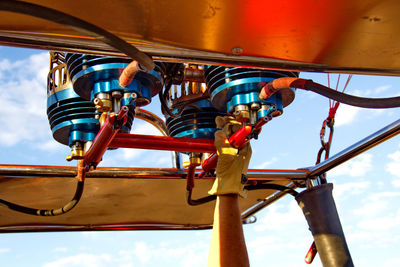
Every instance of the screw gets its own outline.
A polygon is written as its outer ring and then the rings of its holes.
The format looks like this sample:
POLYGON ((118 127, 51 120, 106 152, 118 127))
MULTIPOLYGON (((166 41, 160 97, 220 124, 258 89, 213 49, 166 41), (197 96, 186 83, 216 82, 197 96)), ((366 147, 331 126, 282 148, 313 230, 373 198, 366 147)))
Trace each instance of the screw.
POLYGON ((233 47, 235 48, 231 48, 233 49, 231 50, 234 55, 239 55, 243 53, 243 49, 240 47, 233 47))

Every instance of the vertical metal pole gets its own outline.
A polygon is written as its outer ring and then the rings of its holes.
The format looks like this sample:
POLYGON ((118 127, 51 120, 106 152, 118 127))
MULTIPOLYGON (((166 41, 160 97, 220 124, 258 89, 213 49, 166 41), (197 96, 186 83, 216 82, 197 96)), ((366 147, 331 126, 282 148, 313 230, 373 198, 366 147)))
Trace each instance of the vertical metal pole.
POLYGON ((352 260, 345 238, 336 207, 332 194, 333 185, 329 183, 320 185, 307 189, 295 197, 305 216, 315 241, 317 249, 324 267, 350 267, 354 266, 352 260))

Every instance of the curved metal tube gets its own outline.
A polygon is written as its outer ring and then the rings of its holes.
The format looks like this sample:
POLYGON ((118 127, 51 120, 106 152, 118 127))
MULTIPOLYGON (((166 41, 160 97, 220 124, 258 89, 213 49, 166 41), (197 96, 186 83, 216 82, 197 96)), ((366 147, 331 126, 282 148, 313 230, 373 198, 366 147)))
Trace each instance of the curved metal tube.
MULTIPOLYGON (((156 115, 148 111, 143 109, 137 108, 135 111, 135 117, 145 121, 151 124, 157 128, 164 136, 168 136, 168 130, 166 125, 162 119, 156 115)), ((173 166, 178 169, 182 169, 180 153, 175 151, 172 152, 173 158, 172 156, 173 166)))
POLYGON ((168 136, 168 130, 166 125, 162 119, 156 115, 146 110, 138 108, 136 108, 135 113, 135 117, 145 121, 151 124, 157 128, 164 136, 168 136))

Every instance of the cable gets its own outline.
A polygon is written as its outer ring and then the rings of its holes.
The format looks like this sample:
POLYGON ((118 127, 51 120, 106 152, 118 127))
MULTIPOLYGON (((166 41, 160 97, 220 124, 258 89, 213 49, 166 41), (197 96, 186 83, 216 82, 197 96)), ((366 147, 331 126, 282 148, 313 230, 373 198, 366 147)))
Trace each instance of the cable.
POLYGON ((314 82, 310 81, 310 82, 306 84, 306 90, 309 90, 321 95, 322 95, 339 102, 350 105, 365 108, 372 108, 376 109, 385 108, 391 108, 400 107, 400 97, 382 98, 368 98, 355 96, 344 93, 334 90, 330 88, 314 82))
POLYGON ((55 209, 45 210, 47 209, 39 209, 31 208, 23 206, 6 201, 2 199, 0 199, 0 206, 1 204, 12 210, 23 213, 32 215, 41 216, 56 216, 64 214, 73 209, 78 203, 82 195, 84 187, 84 181, 78 181, 77 186, 74 197, 73 197, 71 201, 61 208, 55 209))
POLYGON ((24 14, 48 20, 59 24, 68 26, 77 31, 95 38, 100 41, 105 43, 118 50, 135 60, 139 62, 142 67, 149 71, 154 69, 155 65, 151 57, 140 51, 134 46, 115 35, 99 27, 71 15, 49 8, 34 4, 21 1, 9 0, 0 0, 0 10, 24 14))
MULTIPOLYGON (((248 185, 244 187, 246 190, 250 191, 263 189, 267 189, 278 190, 289 194, 295 197, 299 194, 298 192, 291 188, 282 185, 272 184, 259 184, 257 185, 248 185)), ((215 200, 217 196, 213 195, 208 196, 198 199, 193 199, 191 198, 192 194, 192 190, 187 190, 187 200, 188 204, 194 206, 204 204, 215 200)))
POLYGON ((251 185, 245 186, 245 189, 250 191, 254 190, 265 189, 272 189, 277 190, 290 194, 295 197, 299 194, 298 192, 293 189, 282 185, 274 184, 260 184, 256 185, 251 185))
MULTIPOLYGON (((162 89, 159 93, 159 98, 161 105, 162 111, 165 111, 170 117, 174 118, 178 117, 179 114, 173 114, 165 102, 165 93, 164 94, 162 89)), ((172 79, 169 79, 167 83, 166 82, 165 91, 166 92, 169 91, 172 85, 172 79)))
POLYGON ((192 190, 187 190, 187 203, 192 206, 195 206, 203 204, 216 200, 217 196, 216 195, 212 195, 208 196, 198 199, 193 199, 191 198, 192 194, 192 190))
POLYGON ((334 90, 330 88, 314 82, 312 80, 308 80, 299 78, 278 78, 271 82, 267 83, 261 90, 259 97, 262 101, 282 89, 289 88, 295 88, 309 90, 339 102, 350 105, 365 108, 372 108, 376 109, 381 108, 391 108, 400 107, 400 97, 382 98, 369 98, 361 97, 350 95, 334 90))

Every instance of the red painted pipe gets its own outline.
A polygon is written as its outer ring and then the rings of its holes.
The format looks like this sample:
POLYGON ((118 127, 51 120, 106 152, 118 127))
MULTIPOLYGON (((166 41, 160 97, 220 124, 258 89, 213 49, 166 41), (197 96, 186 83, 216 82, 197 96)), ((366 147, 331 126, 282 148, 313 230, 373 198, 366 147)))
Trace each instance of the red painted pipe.
POLYGON ((101 160, 103 155, 107 149, 111 141, 115 136, 118 133, 119 129, 114 129, 113 125, 115 120, 115 116, 109 116, 104 123, 93 142, 89 149, 84 156, 84 166, 94 165, 96 166, 101 160))
POLYGON ((122 106, 118 114, 113 114, 109 115, 101 128, 89 149, 84 155, 83 164, 85 167, 91 165, 97 166, 97 165, 101 160, 103 155, 109 146, 110 143, 119 131, 120 127, 114 127, 115 121, 123 121, 121 126, 125 124, 127 119, 127 114, 130 109, 126 106, 122 106))
POLYGON ((118 148, 131 148, 144 149, 163 150, 183 152, 196 152, 211 153, 216 151, 214 143, 214 140, 204 139, 181 138, 175 137, 158 136, 144 135, 132 134, 118 133, 109 145, 109 147, 118 148))
MULTIPOLYGON (((228 141, 233 147, 238 149, 242 147, 249 142, 249 138, 247 137, 251 134, 252 127, 248 125, 242 127, 231 136, 228 141)), ((208 157, 203 163, 202 165, 203 171, 198 177, 202 177, 206 174, 205 173, 215 169, 217 165, 218 159, 218 154, 214 153, 208 157)))

